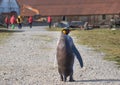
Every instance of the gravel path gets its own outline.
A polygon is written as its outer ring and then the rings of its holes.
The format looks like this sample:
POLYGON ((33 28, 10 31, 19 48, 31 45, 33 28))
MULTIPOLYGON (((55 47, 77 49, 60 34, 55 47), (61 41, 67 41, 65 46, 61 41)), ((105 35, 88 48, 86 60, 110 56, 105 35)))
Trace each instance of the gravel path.
POLYGON ((84 68, 80 68, 78 61, 75 58, 74 71, 74 79, 77 81, 73 82, 62 82, 60 81, 60 77, 57 70, 57 65, 56 67, 52 66, 54 65, 54 61, 56 45, 57 40, 60 34, 59 32, 51 32, 47 31, 44 29, 42 29, 46 27, 33 27, 33 29, 30 29, 26 27, 23 28, 21 32, 17 32, 17 31, 8 39, 5 41, 7 42, 1 45, 0 46, 0 85, 120 85, 120 71, 114 63, 115 62, 109 62, 102 59, 104 55, 103 53, 97 53, 93 51, 93 49, 86 47, 88 46, 78 45, 75 43, 77 47, 80 52, 84 62, 84 68))

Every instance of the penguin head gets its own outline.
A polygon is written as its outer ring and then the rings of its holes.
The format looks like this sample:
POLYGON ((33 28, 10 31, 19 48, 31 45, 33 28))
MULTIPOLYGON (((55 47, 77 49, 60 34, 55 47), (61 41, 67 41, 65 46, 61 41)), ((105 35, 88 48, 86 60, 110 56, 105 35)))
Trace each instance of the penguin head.
POLYGON ((62 29, 62 33, 66 35, 68 35, 70 33, 70 29, 62 29))

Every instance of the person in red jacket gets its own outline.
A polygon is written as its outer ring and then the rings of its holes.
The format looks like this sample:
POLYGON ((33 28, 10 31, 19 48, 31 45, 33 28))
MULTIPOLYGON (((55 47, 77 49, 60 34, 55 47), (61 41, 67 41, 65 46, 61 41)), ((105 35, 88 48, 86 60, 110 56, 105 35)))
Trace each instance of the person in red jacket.
POLYGON ((49 27, 50 29, 52 24, 52 20, 51 16, 48 16, 47 20, 49 25, 49 27))
POLYGON ((12 15, 10 19, 10 23, 13 24, 15 24, 16 20, 14 15, 12 15))
POLYGON ((5 25, 6 23, 7 28, 9 28, 9 25, 10 21, 8 16, 6 16, 5 21, 5 25))
POLYGON ((12 15, 10 19, 11 28, 14 29, 15 27, 16 20, 14 15, 12 15))
POLYGON ((31 15, 28 19, 28 22, 31 29, 32 27, 33 19, 31 15))

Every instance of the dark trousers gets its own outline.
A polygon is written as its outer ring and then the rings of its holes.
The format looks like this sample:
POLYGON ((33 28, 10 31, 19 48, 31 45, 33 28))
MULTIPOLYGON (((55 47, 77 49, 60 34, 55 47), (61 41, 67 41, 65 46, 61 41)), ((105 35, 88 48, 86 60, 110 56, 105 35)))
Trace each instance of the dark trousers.
POLYGON ((22 24, 20 23, 18 23, 18 28, 21 29, 22 28, 22 24))
POLYGON ((9 28, 9 24, 7 22, 6 24, 7 28, 9 28))
POLYGON ((32 23, 29 23, 29 27, 32 28, 32 23))
POLYGON ((51 27, 51 22, 48 22, 49 26, 50 29, 51 27))

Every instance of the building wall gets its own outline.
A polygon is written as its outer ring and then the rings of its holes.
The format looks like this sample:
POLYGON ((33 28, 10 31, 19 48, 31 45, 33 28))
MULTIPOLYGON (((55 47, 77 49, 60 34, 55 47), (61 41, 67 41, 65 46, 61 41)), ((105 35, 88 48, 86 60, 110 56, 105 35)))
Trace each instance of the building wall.
MULTIPOLYGON (((80 21, 87 22, 92 25, 96 25, 107 26, 110 24, 110 20, 113 16, 115 20, 116 19, 120 16, 120 15, 90 15, 84 16, 80 16, 76 15, 78 16, 66 16, 65 22, 66 21, 70 22, 73 21, 80 21)), ((59 22, 63 20, 63 16, 52 16, 53 22, 59 22)))
POLYGON ((16 1, 17 0, 1 0, 0 9, 0 13, 6 13, 14 11, 16 11, 18 15, 20 14, 19 7, 16 1))

